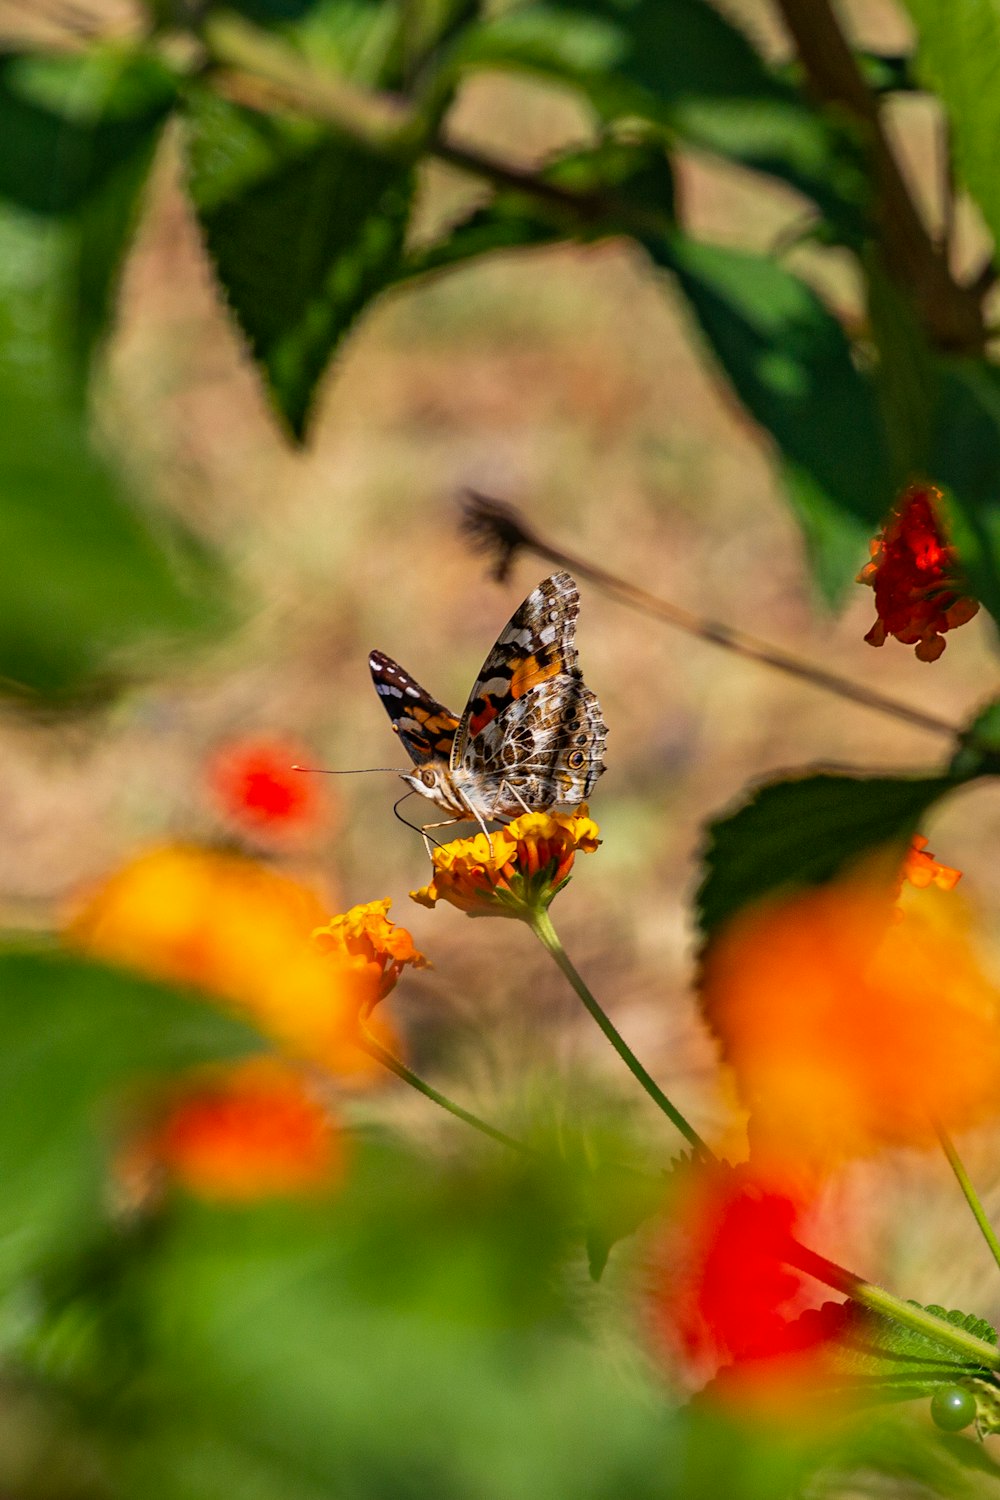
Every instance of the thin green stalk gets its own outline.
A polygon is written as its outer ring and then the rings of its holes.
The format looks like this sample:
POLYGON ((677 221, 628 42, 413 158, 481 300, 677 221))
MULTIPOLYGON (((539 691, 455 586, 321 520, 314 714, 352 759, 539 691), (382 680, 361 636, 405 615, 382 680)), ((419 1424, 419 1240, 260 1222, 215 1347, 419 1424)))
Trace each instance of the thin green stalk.
POLYGON ((523 1154, 529 1155, 534 1154, 529 1146, 508 1135, 450 1099, 423 1079, 383 1046, 362 1027, 361 1046, 389 1071, 443 1109, 489 1138, 523 1154))
POLYGON ((942 1148, 984 1238, 996 1263, 1000 1268, 1000 1241, 987 1216, 981 1202, 950 1137, 943 1126, 935 1120, 934 1127, 942 1148))
POLYGON ((634 1054, 590 991, 568 957, 557 934, 547 911, 539 911, 532 917, 530 925, 605 1036, 628 1068, 660 1110, 667 1116, 694 1149, 707 1161, 714 1160, 712 1152, 680 1111, 673 1104, 634 1054))
POLYGON ((869 1309, 951 1348, 966 1358, 989 1368, 1000 1369, 1000 1351, 997 1347, 913 1304, 899 1298, 792 1240, 786 1256, 789 1263, 869 1309))

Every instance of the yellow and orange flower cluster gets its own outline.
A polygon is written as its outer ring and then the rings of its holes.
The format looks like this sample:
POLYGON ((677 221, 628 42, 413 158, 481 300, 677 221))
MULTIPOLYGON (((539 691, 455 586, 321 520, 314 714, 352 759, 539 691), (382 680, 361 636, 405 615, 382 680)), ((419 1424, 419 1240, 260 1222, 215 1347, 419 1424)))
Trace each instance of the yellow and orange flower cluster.
POLYGON ((995 1111, 1000 1094, 1000 991, 985 971, 969 939, 968 922, 956 896, 937 899, 930 884, 951 890, 960 875, 924 853, 925 840, 916 840, 904 870, 918 888, 901 916, 880 861, 827 885, 776 897, 742 911, 709 941, 703 960, 701 997, 704 1014, 721 1043, 751 1117, 752 1140, 762 1154, 814 1169, 846 1155, 864 1154, 881 1145, 923 1145, 933 1141, 936 1121, 957 1130, 995 1111))
POLYGON ((905 491, 879 535, 871 543, 871 559, 856 579, 873 587, 878 619, 864 639, 873 646, 882 646, 890 635, 907 645, 914 645, 917 658, 931 663, 945 650, 944 633, 970 621, 979 610, 979 602, 970 597, 960 575, 957 554, 945 536, 941 514, 942 494, 931 485, 912 485, 905 491))
POLYGON ((443 899, 471 916, 506 916, 530 921, 537 912, 545 910, 570 877, 577 852, 593 853, 600 844, 599 831, 584 803, 575 814, 527 812, 498 831, 457 840, 432 851, 433 877, 428 885, 411 893, 412 899, 430 908, 443 899))
POLYGON ((374 1008, 394 987, 405 967, 423 968, 429 966, 429 960, 417 950, 408 930, 393 923, 387 915, 392 901, 385 899, 356 906, 344 914, 336 916, 314 932, 313 937, 319 952, 336 960, 340 966, 357 975, 362 982, 364 993, 360 1014, 365 1019, 374 1008))

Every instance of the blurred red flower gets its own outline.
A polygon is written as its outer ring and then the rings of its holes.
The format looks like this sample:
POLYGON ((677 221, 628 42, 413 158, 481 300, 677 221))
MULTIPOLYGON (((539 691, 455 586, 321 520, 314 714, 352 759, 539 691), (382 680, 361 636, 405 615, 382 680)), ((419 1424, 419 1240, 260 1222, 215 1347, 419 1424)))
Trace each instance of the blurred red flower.
POLYGON ((299 1070, 275 1058, 262 1057, 234 1065, 196 1070, 178 1085, 155 1121, 132 1141, 119 1160, 119 1180, 131 1202, 144 1201, 167 1179, 195 1195, 216 1200, 245 1201, 276 1195, 293 1195, 324 1190, 336 1182, 343 1168, 343 1139, 340 1129, 307 1086, 299 1070))
POLYGON ((904 492, 879 535, 871 543, 871 559, 856 580, 873 586, 878 619, 865 638, 870 645, 882 646, 889 635, 914 648, 916 656, 923 661, 935 661, 945 649, 944 633, 969 621, 978 611, 979 603, 969 596, 961 579, 956 551, 946 540, 940 515, 941 492, 929 485, 912 485, 904 492))
POLYGON ((220 809, 232 821, 251 831, 283 832, 304 829, 316 822, 320 811, 320 799, 314 780, 292 767, 308 758, 301 748, 289 742, 267 739, 246 739, 223 745, 211 759, 207 771, 209 786, 220 809))

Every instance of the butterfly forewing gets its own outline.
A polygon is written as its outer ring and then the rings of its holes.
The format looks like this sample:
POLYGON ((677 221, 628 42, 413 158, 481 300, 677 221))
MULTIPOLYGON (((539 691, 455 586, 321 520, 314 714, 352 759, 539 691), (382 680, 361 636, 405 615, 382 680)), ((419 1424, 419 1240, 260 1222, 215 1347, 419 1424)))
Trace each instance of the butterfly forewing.
POLYGON ((398 735, 413 762, 419 766, 431 760, 449 761, 459 723, 458 717, 431 697, 406 671, 383 652, 373 651, 368 661, 375 687, 398 735))

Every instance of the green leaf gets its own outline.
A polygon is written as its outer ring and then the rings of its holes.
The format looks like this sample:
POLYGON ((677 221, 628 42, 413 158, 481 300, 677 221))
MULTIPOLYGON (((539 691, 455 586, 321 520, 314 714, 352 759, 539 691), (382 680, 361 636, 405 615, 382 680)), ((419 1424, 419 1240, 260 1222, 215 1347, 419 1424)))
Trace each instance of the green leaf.
POLYGON ((409 165, 372 153, 305 120, 254 114, 198 89, 191 94, 188 136, 189 186, 208 249, 228 304, 245 334, 275 406, 299 440, 304 436, 318 381, 339 341, 368 302, 395 278, 414 189, 409 165))
POLYGON ((974 594, 997 620, 1000 616, 1000 368, 985 361, 957 360, 939 365, 939 396, 933 431, 929 473, 947 491, 949 530, 974 594))
POLYGON ((959 747, 949 767, 950 774, 968 779, 980 775, 1000 775, 1000 699, 994 699, 977 712, 968 727, 963 729, 959 736, 959 747))
MULTIPOLYGON (((946 1344, 890 1319, 849 1303, 826 1303, 819 1309, 807 1311, 795 1320, 804 1340, 822 1342, 825 1366, 835 1376, 845 1376, 856 1391, 868 1390, 874 1398, 904 1400, 932 1394, 939 1386, 951 1384, 962 1377, 974 1377, 995 1384, 995 1373, 946 1344)), ((973 1315, 931 1304, 922 1309, 986 1342, 996 1344, 997 1332, 986 1320, 973 1315)))
POLYGON ((84 372, 104 338, 112 315, 121 266, 135 226, 151 161, 175 98, 175 79, 155 58, 99 47, 82 56, 49 58, 9 56, 0 60, 0 198, 48 222, 45 251, 51 266, 51 296, 59 301, 54 327, 84 372))
POLYGON ((838 571, 843 584, 853 579, 866 554, 864 539, 878 527, 893 500, 890 467, 882 431, 877 394, 872 383, 853 363, 850 346, 838 322, 807 285, 771 260, 747 252, 696 242, 676 232, 663 242, 645 242, 654 259, 674 273, 709 344, 750 415, 777 441, 792 503, 802 521, 819 580, 828 596, 835 596, 838 571))
POLYGON ((543 180, 574 195, 578 206, 540 199, 538 195, 511 188, 498 189, 487 206, 476 208, 438 241, 411 252, 401 267, 401 279, 441 269, 494 251, 536 247, 566 238, 595 239, 625 231, 637 213, 661 221, 665 230, 674 214, 674 180, 665 151, 659 143, 606 140, 592 148, 562 153, 544 165, 540 174, 543 180), (586 212, 581 214, 580 201, 586 204, 586 212))
POLYGON ((706 937, 743 908, 779 890, 826 883, 863 857, 888 845, 898 846, 900 858, 927 809, 961 783, 950 775, 919 778, 865 776, 825 772, 761 786, 747 804, 709 824, 704 860, 704 874, 697 898, 700 928, 706 937))
POLYGON ((741 32, 703 0, 556 0, 513 7, 463 35, 453 58, 459 67, 514 67, 536 71, 582 89, 605 120, 639 117, 657 124, 691 143, 784 179, 814 198, 838 222, 844 235, 853 239, 860 233, 865 184, 855 151, 803 99, 790 83, 771 71, 741 32))
POLYGON ((1000 93, 996 88, 1000 59, 1000 11, 993 0, 904 0, 919 33, 915 72, 923 84, 938 94, 945 109, 952 133, 954 157, 961 182, 977 200, 995 242, 1000 244, 1000 183, 996 169, 996 145, 1000 130, 1000 93))
POLYGON ((119 971, 58 954, 0 951, 0 1259, 0 1284, 4 1287, 64 1245, 89 1232, 105 1200, 113 1105, 148 1076, 259 1049, 260 1039, 210 1005, 119 971))

